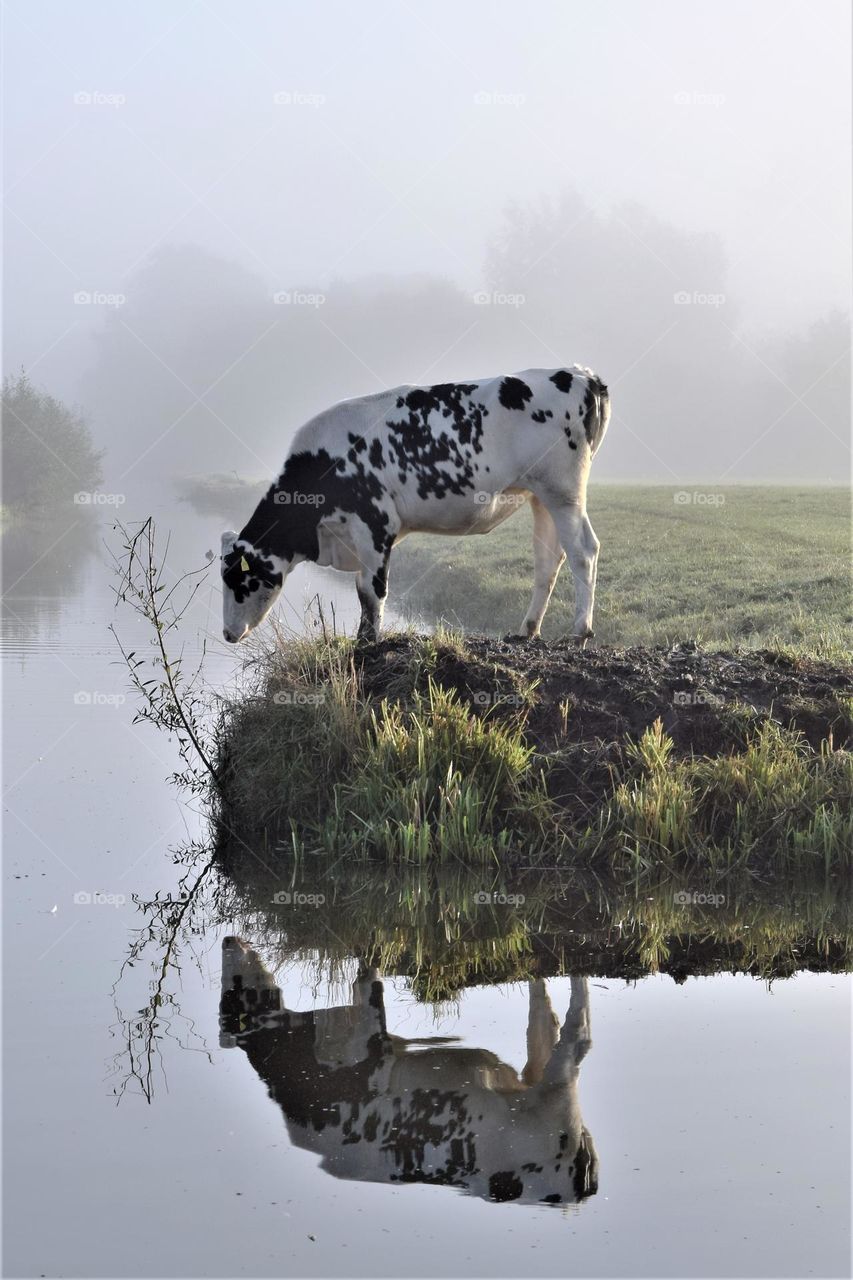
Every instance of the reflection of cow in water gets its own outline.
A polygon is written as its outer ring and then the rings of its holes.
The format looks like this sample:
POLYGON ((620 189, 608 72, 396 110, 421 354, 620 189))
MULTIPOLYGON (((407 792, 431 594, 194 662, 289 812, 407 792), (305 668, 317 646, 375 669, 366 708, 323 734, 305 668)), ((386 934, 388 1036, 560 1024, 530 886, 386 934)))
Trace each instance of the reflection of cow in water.
POLYGON ((587 980, 572 977, 569 1012, 560 1032, 543 980, 531 981, 527 1039, 528 1059, 522 1075, 488 1051, 455 1046, 446 1040, 407 1040, 386 1032, 382 984, 375 970, 364 973, 353 985, 352 1005, 307 1013, 286 1010, 278 987, 256 953, 236 937, 224 939, 220 1014, 222 1047, 241 1046, 283 1112, 292 1142, 321 1156, 323 1167, 335 1176, 365 1181, 422 1182, 451 1185, 494 1201, 573 1203, 597 1191, 597 1155, 581 1119, 577 1097, 578 1066, 591 1045, 587 980))

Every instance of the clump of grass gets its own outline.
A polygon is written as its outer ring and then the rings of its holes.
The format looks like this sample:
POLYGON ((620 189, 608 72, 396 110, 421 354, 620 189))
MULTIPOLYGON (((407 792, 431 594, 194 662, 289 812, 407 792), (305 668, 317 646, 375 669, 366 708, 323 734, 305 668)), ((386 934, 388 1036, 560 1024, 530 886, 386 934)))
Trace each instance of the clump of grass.
POLYGON ((383 700, 378 709, 370 709, 367 739, 347 782, 338 790, 335 828, 329 832, 340 847, 351 842, 354 827, 357 843, 369 842, 372 850, 387 857, 420 860, 434 856, 488 861, 524 841, 541 843, 548 834, 552 810, 540 775, 533 766, 533 749, 524 742, 524 716, 498 722, 494 717, 478 716, 461 703, 455 691, 442 689, 430 678, 426 697, 415 691, 411 709, 383 700))
POLYGON ((638 847, 647 846, 670 849, 682 849, 689 843, 695 807, 695 799, 689 783, 669 762, 674 742, 663 733, 661 721, 657 719, 653 726, 645 732, 637 743, 629 743, 627 749, 628 761, 634 766, 632 779, 618 784, 615 795, 615 809, 627 835, 634 837, 638 847))
POLYGON ((627 752, 631 767, 630 776, 619 783, 594 832, 596 849, 609 844, 641 867, 662 861, 673 867, 675 860, 711 867, 746 865, 779 871, 802 865, 807 859, 833 871, 850 869, 853 846, 853 823, 850 801, 853 796, 853 756, 826 743, 818 753, 811 750, 802 735, 766 720, 751 732, 743 748, 717 757, 672 758, 673 744, 658 719, 627 752))

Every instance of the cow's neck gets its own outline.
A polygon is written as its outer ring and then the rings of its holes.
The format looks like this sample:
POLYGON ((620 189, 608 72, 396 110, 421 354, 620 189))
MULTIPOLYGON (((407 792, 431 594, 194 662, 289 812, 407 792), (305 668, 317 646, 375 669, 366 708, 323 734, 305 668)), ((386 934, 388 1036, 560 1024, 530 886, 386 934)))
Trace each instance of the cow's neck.
POLYGON ((285 478, 281 477, 269 488, 238 537, 248 542, 260 553, 288 561, 293 565, 307 559, 317 559, 317 524, 320 518, 318 506, 298 502, 296 487, 285 478))

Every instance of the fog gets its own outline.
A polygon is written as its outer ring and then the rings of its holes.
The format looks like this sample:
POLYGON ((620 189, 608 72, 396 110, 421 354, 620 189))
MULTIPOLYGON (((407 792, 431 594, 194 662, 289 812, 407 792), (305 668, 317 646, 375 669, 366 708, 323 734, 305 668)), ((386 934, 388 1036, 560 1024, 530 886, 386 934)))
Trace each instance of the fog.
POLYGON ((182 476, 216 471, 263 477, 278 468, 294 428, 329 402, 404 382, 439 381, 578 362, 594 366, 611 388, 615 418, 592 479, 846 481, 849 467, 850 130, 849 7, 845 2, 617 2, 322 3, 61 3, 15 0, 6 9, 6 187, 5 364, 82 411, 104 456, 104 486, 144 498, 182 476))

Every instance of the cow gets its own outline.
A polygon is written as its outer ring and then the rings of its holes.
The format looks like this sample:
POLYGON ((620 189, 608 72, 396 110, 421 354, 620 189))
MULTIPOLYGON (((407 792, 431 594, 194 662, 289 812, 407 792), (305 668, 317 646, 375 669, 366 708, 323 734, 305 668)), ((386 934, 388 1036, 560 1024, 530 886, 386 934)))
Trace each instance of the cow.
POLYGON ((587 980, 572 977, 569 1011, 561 1031, 542 979, 530 981, 526 1065, 521 1075, 490 1051, 460 1046, 447 1039, 405 1039, 387 1032, 382 981, 376 969, 362 968, 352 986, 351 1005, 300 1013, 286 1008, 280 990, 255 950, 240 938, 224 938, 220 1011, 220 1043, 223 1048, 241 1048, 282 1111, 292 1144, 320 1156, 322 1169, 338 1178, 387 1183, 426 1183, 450 1186, 489 1201, 574 1205, 598 1191, 598 1161, 593 1142, 581 1119, 577 1090, 580 1063, 591 1045, 587 980))
POLYGON ((288 573, 303 560, 355 573, 361 612, 358 640, 368 642, 378 636, 388 585, 388 565, 391 548, 411 532, 460 535, 488 533, 528 501, 533 509, 534 591, 520 634, 537 638, 560 568, 567 556, 575 584, 574 638, 582 644, 591 636, 599 544, 585 509, 590 464, 604 437, 611 413, 607 388, 590 369, 576 367, 534 370, 477 381, 401 387, 335 404, 298 429, 283 468, 239 534, 229 530, 221 536, 224 640, 235 644, 261 623, 278 597, 288 573))

